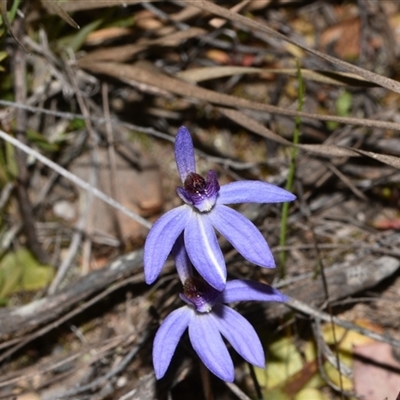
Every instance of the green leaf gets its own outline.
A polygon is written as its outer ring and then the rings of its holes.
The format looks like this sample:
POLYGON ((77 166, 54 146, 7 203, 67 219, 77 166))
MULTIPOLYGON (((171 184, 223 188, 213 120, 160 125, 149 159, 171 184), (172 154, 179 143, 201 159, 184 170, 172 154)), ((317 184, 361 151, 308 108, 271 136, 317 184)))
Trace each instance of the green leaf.
POLYGON ((343 91, 337 99, 336 102, 336 111, 339 116, 348 116, 350 113, 352 102, 352 95, 351 93, 347 91, 343 91))
POLYGON ((276 387, 284 383, 289 377, 298 372, 303 368, 303 362, 302 357, 297 347, 293 342, 292 338, 283 337, 277 341, 270 343, 268 349, 268 361, 266 369, 255 368, 255 372, 260 386, 268 388, 276 387))
POLYGON ((20 280, 22 276, 23 272, 23 265, 17 262, 16 253, 9 253, 5 255, 0 264, 1 285, 0 290, 0 298, 6 297, 18 290, 20 280))
POLYGON ((288 400, 288 397, 286 393, 285 393, 280 389, 273 389, 266 391, 263 395, 263 399, 266 400, 288 400))
POLYGON ((0 24, 1 26, 4 22, 7 26, 7 24, 11 24, 14 20, 21 0, 15 0, 12 4, 11 10, 7 12, 7 1, 3 0, 1 6, 1 13, 0 20, 0 24))
POLYGON ((18 167, 16 159, 15 150, 14 146, 8 142, 5 142, 5 152, 6 170, 10 177, 15 179, 18 175, 18 167))
POLYGON ((77 33, 72 36, 69 36, 60 40, 59 39, 59 43, 65 46, 71 48, 76 53, 82 46, 85 41, 87 36, 93 31, 97 29, 103 22, 103 17, 90 23, 84 27, 80 29, 77 33))
MULTIPOLYGON (((335 106, 337 115, 342 117, 346 117, 350 115, 351 108, 352 104, 352 98, 353 98, 351 93, 347 91, 343 91, 339 96, 336 101, 335 106)), ((327 124, 328 128, 332 130, 336 129, 339 125, 339 123, 333 121, 329 121, 327 124)))
POLYGON ((54 152, 58 151, 59 150, 59 146, 58 145, 54 143, 50 143, 45 136, 40 133, 33 130, 28 129, 27 132, 27 136, 30 141, 35 144, 41 149, 45 151, 54 152))
POLYGON ((303 389, 297 393, 294 399, 295 400, 329 400, 329 397, 325 394, 320 391, 320 390, 313 388, 305 388, 307 389, 303 389))
POLYGON ((7 170, 5 156, 4 151, 0 146, 0 181, 2 184, 8 182, 9 180, 9 175, 7 170))
POLYGON ((71 130, 79 130, 85 128, 86 124, 84 119, 76 118, 72 120, 69 125, 71 130))
POLYGON ((14 293, 20 291, 32 291, 41 289, 45 287, 50 283, 54 276, 54 269, 52 266, 40 264, 27 249, 20 249, 14 252, 7 253, 0 262, 0 298, 5 298, 14 293))
MULTIPOLYGON (((23 272, 20 290, 31 291, 39 290, 49 285, 54 277, 54 268, 49 265, 41 265, 38 263, 33 263, 33 262, 26 265, 23 272)), ((35 260, 32 258, 33 261, 37 261, 35 260)))
POLYGON ((8 57, 8 53, 4 51, 0 51, 0 62, 4 60, 4 59, 8 57))
MULTIPOLYGON (((4 59, 8 57, 8 53, 3 51, 0 51, 0 64, 3 60, 4 62, 4 59)), ((4 72, 5 70, 5 68, 1 66, 1 63, 0 66, 0 72, 4 72)), ((1 29, 0 30, 0 37, 2 36, 1 29)))

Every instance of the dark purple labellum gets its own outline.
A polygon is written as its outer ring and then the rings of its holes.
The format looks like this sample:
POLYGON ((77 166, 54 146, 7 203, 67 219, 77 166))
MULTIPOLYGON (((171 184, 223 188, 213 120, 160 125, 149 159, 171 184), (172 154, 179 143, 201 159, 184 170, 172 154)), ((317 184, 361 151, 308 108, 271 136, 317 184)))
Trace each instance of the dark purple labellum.
POLYGON ((183 188, 178 187, 177 191, 182 200, 188 204, 195 206, 200 212, 207 212, 211 210, 215 204, 218 194, 220 188, 216 174, 214 171, 210 170, 205 178, 198 174, 193 172, 188 174, 185 180, 183 188))
POLYGON ((220 292, 210 286, 207 282, 200 278, 196 277, 192 277, 185 281, 183 289, 184 289, 183 296, 195 307, 197 312, 210 312, 220 292))
POLYGON ((200 175, 196 173, 190 173, 185 180, 184 184, 184 188, 188 191, 190 195, 199 195, 206 194, 207 188, 206 180, 200 175))
POLYGON ((199 278, 195 277, 191 277, 191 278, 186 280, 183 287, 184 291, 184 295, 190 300, 195 299, 200 297, 204 297, 204 296, 209 288, 209 285, 203 280, 199 278))

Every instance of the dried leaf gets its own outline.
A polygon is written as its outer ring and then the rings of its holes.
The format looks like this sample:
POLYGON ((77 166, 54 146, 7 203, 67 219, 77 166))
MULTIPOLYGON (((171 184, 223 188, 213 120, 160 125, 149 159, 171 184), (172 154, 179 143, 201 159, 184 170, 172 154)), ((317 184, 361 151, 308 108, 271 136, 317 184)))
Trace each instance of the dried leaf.
POLYGON ((320 44, 324 49, 334 43, 334 52, 340 57, 350 59, 358 56, 360 52, 361 21, 360 17, 356 16, 343 21, 341 21, 331 26, 321 34, 320 44))
POLYGON ((373 220, 371 224, 377 229, 388 230, 400 230, 400 218, 380 218, 382 219, 373 220))
POLYGON ((383 343, 371 343, 366 345, 357 344, 354 349, 356 356, 354 360, 354 384, 357 395, 364 400, 387 399, 395 399, 399 391, 400 383, 400 363, 394 356, 393 348, 389 344, 383 343))

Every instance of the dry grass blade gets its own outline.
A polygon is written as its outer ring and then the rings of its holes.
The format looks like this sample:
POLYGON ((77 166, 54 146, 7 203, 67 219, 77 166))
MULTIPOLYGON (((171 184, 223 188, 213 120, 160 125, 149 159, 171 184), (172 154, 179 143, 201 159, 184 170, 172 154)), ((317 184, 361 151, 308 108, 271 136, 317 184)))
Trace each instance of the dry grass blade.
POLYGON ((183 2, 228 19, 246 26, 246 27, 263 32, 274 37, 295 45, 304 50, 323 59, 352 73, 359 75, 368 81, 373 82, 380 86, 384 87, 397 93, 400 93, 400 83, 392 79, 380 75, 336 58, 328 55, 304 45, 296 40, 287 38, 287 37, 264 24, 238 14, 217 5, 209 1, 199 0, 194 2, 186 0, 183 2))
POLYGON ((77 29, 80 29, 79 25, 68 15, 66 11, 63 10, 59 4, 58 4, 53 0, 41 0, 43 5, 48 11, 48 12, 53 13, 57 15, 65 21, 71 26, 77 29))
POLYGON ((81 62, 89 63, 102 60, 123 61, 128 60, 138 53, 145 50, 151 46, 176 46, 183 41, 194 37, 198 37, 205 34, 205 29, 194 27, 183 31, 178 31, 160 38, 147 40, 145 39, 138 43, 114 47, 96 50, 81 58, 81 62))
POLYGON ((189 82, 199 82, 225 77, 241 74, 254 74, 262 72, 267 70, 251 67, 225 66, 210 67, 195 68, 178 72, 176 75, 179 78, 189 82))
MULTIPOLYGON (((195 68, 183 71, 177 73, 176 76, 182 79, 193 82, 199 82, 224 77, 240 74, 266 73, 281 74, 296 77, 297 71, 296 69, 275 69, 233 66, 220 66, 216 67, 195 68)), ((354 74, 328 71, 322 71, 305 69, 301 69, 301 73, 304 79, 307 79, 322 83, 341 86, 353 86, 374 87, 375 85, 360 77, 354 74)))
MULTIPOLYGON (((108 7, 120 6, 125 7, 129 4, 134 4, 143 3, 143 0, 94 0, 90 1, 74 0, 67 0, 65 1, 59 1, 60 5, 63 10, 71 12, 75 11, 92 9, 108 7)), ((157 2, 160 0, 147 0, 145 2, 157 2)), ((48 0, 51 1, 55 0, 48 0)))
POLYGON ((389 155, 376 153, 368 151, 366 151, 358 149, 351 149, 355 152, 374 159, 383 163, 389 165, 398 169, 400 169, 400 158, 398 157, 393 156, 389 155))
POLYGON ((218 110, 225 116, 240 125, 263 137, 271 140, 286 146, 291 146, 292 144, 291 142, 280 136, 262 125, 262 124, 240 111, 228 108, 218 107, 218 110))

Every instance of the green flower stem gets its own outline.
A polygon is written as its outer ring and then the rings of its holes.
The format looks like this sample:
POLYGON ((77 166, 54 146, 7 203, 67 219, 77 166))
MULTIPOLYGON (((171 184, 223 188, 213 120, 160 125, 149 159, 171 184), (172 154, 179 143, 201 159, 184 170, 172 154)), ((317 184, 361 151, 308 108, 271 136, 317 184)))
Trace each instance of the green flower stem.
MULTIPOLYGON (((301 122, 301 118, 296 116, 295 123, 295 128, 293 138, 293 146, 291 150, 290 164, 287 182, 285 188, 285 189, 292 192, 296 168, 296 163, 298 151, 297 145, 299 142, 301 122)), ((282 208, 282 217, 280 227, 280 238, 279 243, 281 247, 285 246, 286 242, 289 207, 289 202, 284 202, 282 208)), ((299 63, 297 62, 298 92, 298 104, 297 111, 302 111, 304 103, 304 84, 299 63)), ((283 279, 286 274, 286 261, 287 253, 283 249, 279 254, 280 275, 283 279)))

